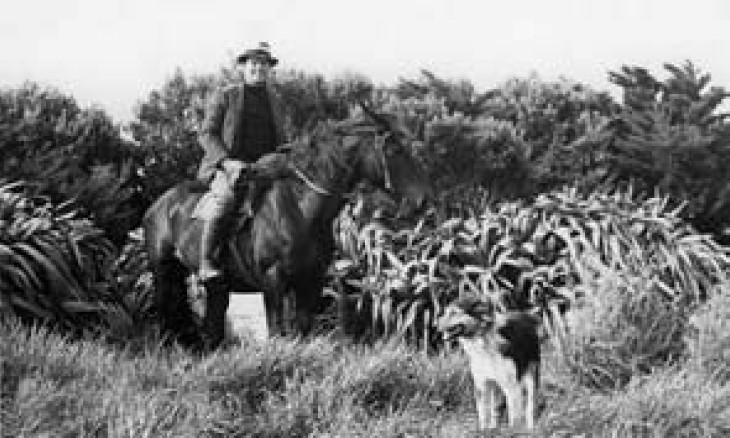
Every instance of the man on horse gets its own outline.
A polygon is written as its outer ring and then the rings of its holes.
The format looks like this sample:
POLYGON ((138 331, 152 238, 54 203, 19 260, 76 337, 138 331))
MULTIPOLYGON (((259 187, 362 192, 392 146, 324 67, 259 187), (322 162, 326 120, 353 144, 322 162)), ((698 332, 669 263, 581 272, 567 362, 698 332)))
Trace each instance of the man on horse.
MULTIPOLYGON (((258 47, 247 50, 236 58, 236 69, 242 79, 241 83, 229 85, 214 91, 209 101, 200 133, 200 141, 204 154, 198 173, 198 178, 209 186, 205 208, 195 216, 203 220, 200 247, 199 277, 208 294, 227 294, 223 271, 215 258, 218 248, 224 239, 229 217, 241 208, 239 196, 235 191, 237 182, 249 172, 260 158, 274 152, 284 141, 280 104, 268 85, 270 71, 279 61, 271 55, 268 43, 260 43, 258 47)), ((249 215, 252 194, 250 189, 245 200, 249 215)))

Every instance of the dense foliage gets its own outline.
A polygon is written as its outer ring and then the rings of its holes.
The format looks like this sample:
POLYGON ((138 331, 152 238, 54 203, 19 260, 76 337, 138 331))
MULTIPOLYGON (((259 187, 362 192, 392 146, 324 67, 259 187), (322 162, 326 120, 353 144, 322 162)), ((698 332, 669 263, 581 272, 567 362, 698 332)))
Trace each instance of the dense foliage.
POLYGON ((718 113, 718 107, 728 95, 722 87, 709 87, 710 78, 689 62, 682 66, 664 65, 672 76, 661 82, 644 69, 624 67, 620 72, 611 73, 611 80, 624 89, 624 105, 608 129, 612 134, 610 142, 605 146, 606 158, 613 176, 619 181, 633 180, 640 189, 649 192, 657 190, 670 195, 675 203, 687 202, 684 216, 702 230, 720 236, 724 234, 730 218, 730 176, 726 168, 730 154, 730 127, 724 121, 728 114, 718 113))
POLYGON ((144 204, 140 197, 140 180, 137 172, 140 168, 140 151, 121 139, 118 128, 104 112, 96 108, 80 109, 74 99, 51 88, 45 89, 36 84, 28 83, 16 90, 0 91, 0 176, 12 180, 22 180, 33 185, 37 193, 49 196, 57 203, 73 199, 114 242, 123 242, 128 231, 137 226, 144 204))
POLYGON ((146 99, 138 103, 135 109, 136 117, 130 124, 129 128, 134 139, 144 151, 143 177, 143 187, 145 198, 151 201, 178 182, 195 177, 198 163, 203 153, 198 144, 198 126, 204 114, 206 97, 216 84, 213 76, 204 76, 187 78, 178 69, 173 76, 167 80, 161 89, 150 92, 146 99))
POLYGON ((342 294, 355 293, 359 300, 369 303, 374 328, 386 333, 394 333, 429 344, 435 318, 444 304, 465 293, 489 297, 504 309, 540 308, 551 323, 559 323, 565 307, 582 303, 584 298, 608 287, 638 296, 649 290, 669 305, 691 306, 701 302, 720 284, 727 284, 730 267, 730 253, 707 236, 698 234, 678 217, 679 212, 669 208, 667 198, 639 199, 631 193, 595 193, 585 196, 567 190, 543 194, 530 204, 516 202, 500 204, 498 208, 486 208, 475 215, 467 215, 431 225, 423 221, 413 228, 393 231, 377 223, 360 224, 351 216, 342 216, 339 229, 341 256, 332 269, 333 283, 342 294))
POLYGON ((149 312, 149 289, 140 292, 141 270, 128 265, 125 257, 117 258, 113 245, 93 223, 74 209, 71 203, 55 204, 45 197, 29 196, 27 188, 19 183, 10 183, 0 180, 0 288, 0 314, 16 315, 27 322, 37 320, 78 333, 88 331, 118 336, 133 333, 149 312))
MULTIPOLYGON (((71 96, 33 84, 0 92, 0 338, 1 422, 11 436, 99 436, 467 436, 473 432, 473 400, 465 357, 453 353, 421 354, 440 345, 432 325, 444 304, 460 294, 480 294, 506 309, 538 307, 554 342, 544 349, 538 432, 539 436, 729 436, 730 253, 725 244, 730 221, 728 157, 730 127, 719 110, 726 91, 710 85, 710 77, 690 64, 665 66, 669 76, 662 81, 642 67, 623 67, 609 77, 623 92, 622 102, 570 80, 546 81, 535 75, 514 79, 482 93, 467 81, 444 80, 429 72, 391 87, 379 86, 354 73, 332 79, 295 71, 279 73, 274 86, 286 105, 287 136, 307 135, 318 120, 351 118, 364 100, 399 123, 434 184, 437 194, 430 212, 406 224, 374 212, 384 195, 355 196, 336 222, 337 257, 330 269, 327 293, 338 301, 341 329, 347 334, 408 342, 375 343, 372 349, 341 342, 334 336, 255 342, 244 337, 241 345, 201 358, 165 345, 155 326, 150 276, 138 227, 140 215, 153 199, 179 180, 193 177, 201 151, 196 138, 210 90, 233 79, 234 73, 225 69, 213 75, 188 77, 179 71, 139 103, 127 138, 102 110, 80 108, 71 96), (69 333, 122 341, 122 349, 88 336, 85 341, 69 333), (28 327, 29 320, 46 326, 28 327)), ((494 436, 514 436, 509 429, 494 436)))
MULTIPOLYGON (((340 217, 338 259, 332 270, 331 289, 365 304, 378 331, 401 334, 426 346, 432 342, 432 321, 443 303, 466 290, 494 297, 506 307, 540 306, 553 317, 564 305, 604 287, 601 281, 620 282, 622 290, 650 289, 666 303, 699 303, 725 282, 726 252, 715 243, 723 241, 730 218, 728 173, 724 169, 730 145, 730 129, 718 109, 727 95, 722 88, 709 87, 710 77, 690 63, 679 66, 667 64, 668 79, 660 80, 641 67, 624 67, 609 76, 623 91, 622 103, 572 80, 545 81, 536 75, 511 79, 491 90, 479 91, 467 80, 444 80, 429 72, 391 87, 373 84, 368 78, 350 72, 331 79, 298 71, 279 72, 272 87, 284 103, 287 135, 290 140, 309 133, 316 122, 358 116, 361 101, 395 122, 410 140, 412 151, 424 165, 437 191, 433 212, 419 222, 396 230, 369 222, 367 213, 345 214, 340 217), (696 233, 695 229, 711 233, 712 238, 696 233), (637 286, 639 277, 651 282, 637 286)), ((85 290, 120 294, 121 308, 149 314, 149 285, 140 240, 129 237, 149 203, 175 183, 194 176, 199 158, 198 131, 210 90, 236 79, 234 71, 223 69, 215 74, 188 77, 178 69, 163 85, 138 103, 134 120, 125 129, 132 137, 123 140, 119 128, 100 109, 81 109, 72 98, 34 84, 0 93, 0 167, 8 181, 23 181, 23 191, 12 196, 46 200, 42 209, 27 211, 5 200, 3 206, 8 222, 64 214, 50 206, 63 205, 81 215, 94 230, 113 243, 101 259, 82 247, 76 259, 64 260, 70 273, 81 259, 115 260, 104 266, 116 274, 86 278, 85 290)), ((32 281, 24 283, 36 296, 53 295, 28 301, 18 276, 2 285, 3 300, 16 308, 34 306, 54 318, 68 319, 54 302, 67 294, 32 281)), ((23 242, 24 235, 5 233, 7 249, 23 242)), ((129 327, 129 313, 120 312, 120 327, 129 327)), ((92 308, 98 299, 93 294, 81 296, 92 308)), ((21 257, 15 250, 4 257, 21 257)))

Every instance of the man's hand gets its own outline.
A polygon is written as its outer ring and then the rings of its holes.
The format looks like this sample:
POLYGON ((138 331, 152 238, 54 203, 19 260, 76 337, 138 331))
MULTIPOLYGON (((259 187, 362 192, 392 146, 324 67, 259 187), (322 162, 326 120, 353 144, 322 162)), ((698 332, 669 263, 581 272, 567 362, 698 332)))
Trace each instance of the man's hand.
POLYGON ((248 179, 280 179, 290 177, 292 174, 286 154, 276 153, 271 153, 263 156, 256 163, 247 163, 240 160, 232 159, 224 159, 221 164, 225 172, 235 181, 243 174, 248 179))
POLYGON ((291 169, 290 171, 288 156, 283 153, 276 152, 266 154, 259 159, 253 166, 256 170, 258 170, 262 178, 275 179, 281 179, 291 176, 291 169))
POLYGON ((240 160, 232 159, 224 159, 222 162, 222 166, 225 171, 230 174, 239 173, 244 169, 248 167, 248 164, 240 160))
POLYGON ((250 166, 246 163, 240 160, 232 159, 224 159, 222 162, 222 166, 227 175, 234 181, 238 180, 241 174, 246 172, 250 166))

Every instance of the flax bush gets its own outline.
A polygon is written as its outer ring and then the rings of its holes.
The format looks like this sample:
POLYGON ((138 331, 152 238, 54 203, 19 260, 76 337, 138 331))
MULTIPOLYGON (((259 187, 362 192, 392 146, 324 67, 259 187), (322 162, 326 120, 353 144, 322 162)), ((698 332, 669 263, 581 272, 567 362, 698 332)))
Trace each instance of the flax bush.
MULTIPOLYGON (((341 217, 338 236, 340 257, 333 267, 334 284, 343 293, 358 294, 371 310, 373 324, 384 334, 396 334, 428 346, 433 340, 433 322, 445 303, 465 293, 475 293, 493 300, 504 309, 539 308, 556 330, 562 330, 561 315, 567 307, 580 306, 585 296, 589 302, 593 295, 611 296, 605 303, 651 313, 651 309, 671 312, 696 305, 715 290, 715 285, 726 282, 730 259, 729 254, 708 236, 697 233, 680 218, 678 211, 669 209, 667 198, 640 198, 629 192, 598 192, 585 196, 574 190, 563 190, 542 195, 531 203, 514 202, 486 208, 477 215, 467 211, 467 217, 455 217, 439 223, 423 219, 416 227, 393 230, 380 223, 360 223, 353 217, 341 217), (624 291, 614 296, 614 289, 624 291)), ((680 323, 671 317, 669 323, 680 323)))
POLYGON ((127 254, 119 259, 114 247, 99 228, 78 212, 71 203, 56 205, 46 198, 28 196, 22 183, 0 182, 0 296, 0 314, 16 315, 27 321, 40 321, 77 333, 87 330, 120 336, 133 332, 147 312, 145 302, 146 291, 126 290, 126 286, 137 281, 145 268, 139 265, 140 256, 127 254), (131 269, 126 272, 120 272, 121 265, 131 269), (138 261, 132 263, 129 257, 138 261))

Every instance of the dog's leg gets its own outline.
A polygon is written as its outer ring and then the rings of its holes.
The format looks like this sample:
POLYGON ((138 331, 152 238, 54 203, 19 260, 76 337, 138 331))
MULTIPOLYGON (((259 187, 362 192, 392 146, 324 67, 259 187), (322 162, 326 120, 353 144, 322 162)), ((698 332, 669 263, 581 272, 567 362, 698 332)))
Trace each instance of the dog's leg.
POLYGON ((539 367, 537 363, 531 364, 526 374, 523 378, 523 387, 526 395, 525 410, 525 418, 527 429, 534 429, 536 417, 536 400, 538 391, 539 379, 539 367))
POLYGON ((524 413, 525 408, 522 387, 516 378, 510 378, 503 386, 506 398, 508 420, 510 427, 516 427, 524 413))
POLYGON ((488 382, 489 402, 489 407, 490 415, 489 422, 490 428, 496 429, 498 426, 499 417, 498 410, 500 398, 500 390, 498 385, 494 382, 488 382))
POLYGON ((476 408, 478 417, 478 430, 486 430, 487 426, 487 412, 489 400, 489 393, 492 389, 486 379, 475 376, 474 385, 475 392, 474 392, 476 408))

